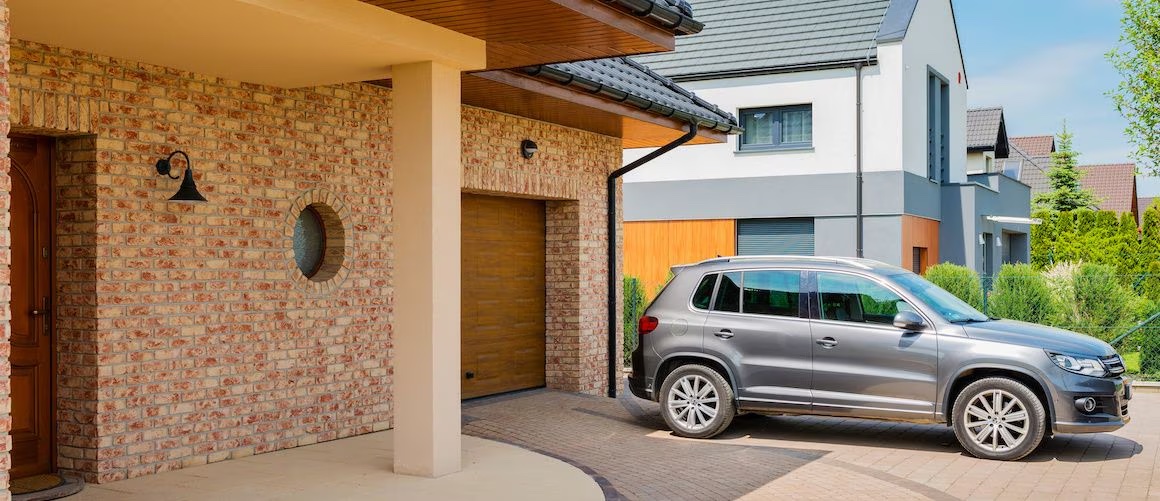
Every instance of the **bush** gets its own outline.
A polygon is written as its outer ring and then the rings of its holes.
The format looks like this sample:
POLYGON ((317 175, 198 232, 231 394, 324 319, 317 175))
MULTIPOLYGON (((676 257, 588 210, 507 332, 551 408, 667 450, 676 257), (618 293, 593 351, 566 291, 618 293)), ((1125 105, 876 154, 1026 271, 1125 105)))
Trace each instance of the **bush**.
POLYGON ((1078 315, 1077 305, 1075 301, 1075 276, 1081 264, 1061 262, 1054 265, 1043 274, 1056 304, 1057 321, 1064 325, 1074 325, 1074 320, 1078 315))
POLYGON ((979 276, 975 271, 967 267, 948 263, 942 263, 928 268, 925 273, 925 278, 931 282, 979 310, 983 310, 983 293, 979 276))
POLYGON ((642 281, 635 277, 627 276, 623 280, 623 311, 622 315, 623 329, 623 348, 625 364, 629 363, 632 351, 636 346, 638 335, 638 322, 646 307, 645 291, 642 281))
POLYGON ((1112 266, 1090 263, 1086 263, 1076 267, 1073 281, 1074 301, 1069 301, 1069 297, 1060 297, 1063 303, 1071 303, 1075 305, 1075 311, 1073 317, 1064 321, 1077 330, 1107 341, 1132 327, 1137 320, 1135 299, 1120 283, 1112 266))
POLYGON ((1056 304, 1045 278, 1027 264, 1003 264, 995 280, 989 298, 989 314, 997 317, 1049 325, 1057 318, 1056 304))

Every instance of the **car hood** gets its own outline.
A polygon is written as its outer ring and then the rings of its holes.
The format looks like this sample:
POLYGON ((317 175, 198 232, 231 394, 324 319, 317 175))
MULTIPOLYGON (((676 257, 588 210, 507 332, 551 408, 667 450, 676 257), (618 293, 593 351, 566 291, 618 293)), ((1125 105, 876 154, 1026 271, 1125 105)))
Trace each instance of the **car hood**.
POLYGON ((1049 351, 1078 355, 1099 356, 1107 356, 1115 353, 1114 349, 1106 342, 1090 336, 1062 329, 1024 322, 1008 320, 996 320, 964 325, 965 332, 970 338, 1042 348, 1049 351))

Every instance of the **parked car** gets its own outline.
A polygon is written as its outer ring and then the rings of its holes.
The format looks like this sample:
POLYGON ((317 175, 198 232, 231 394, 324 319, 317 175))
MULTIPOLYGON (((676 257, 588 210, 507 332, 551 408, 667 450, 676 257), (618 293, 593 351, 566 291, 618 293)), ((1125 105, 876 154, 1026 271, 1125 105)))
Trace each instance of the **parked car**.
POLYGON ((1048 433, 1090 433, 1116 430, 1129 422, 1130 383, 1123 377, 1124 363, 1109 344, 1083 334, 1034 324, 990 318, 910 271, 869 260, 819 257, 765 256, 720 258, 674 268, 675 276, 647 309, 639 324, 640 342, 632 354, 631 392, 640 397, 658 401, 665 421, 677 436, 708 439, 724 431, 738 412, 841 416, 951 425, 962 447, 978 458, 1015 461, 1033 452, 1048 433))

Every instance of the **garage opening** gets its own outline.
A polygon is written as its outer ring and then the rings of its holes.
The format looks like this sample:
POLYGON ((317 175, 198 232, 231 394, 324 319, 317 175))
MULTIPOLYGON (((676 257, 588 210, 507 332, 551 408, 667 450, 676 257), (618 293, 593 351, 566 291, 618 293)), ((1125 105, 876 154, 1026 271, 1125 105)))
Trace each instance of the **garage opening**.
POLYGON ((546 229, 545 206, 543 201, 465 194, 462 196, 461 389, 463 399, 544 386, 546 357, 546 253, 546 229))

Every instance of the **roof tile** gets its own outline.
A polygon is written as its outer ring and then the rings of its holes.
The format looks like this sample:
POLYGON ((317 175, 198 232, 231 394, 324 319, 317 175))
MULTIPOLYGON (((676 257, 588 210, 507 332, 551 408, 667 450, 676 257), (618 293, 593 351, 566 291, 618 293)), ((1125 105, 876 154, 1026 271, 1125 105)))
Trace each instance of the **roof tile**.
POLYGON ((1055 151, 1054 139, 1054 135, 1044 135, 1042 136, 1028 136, 1010 137, 1009 141, 1028 155, 1034 157, 1049 157, 1051 153, 1055 151))
POLYGON ((970 109, 967 111, 966 136, 968 149, 995 149, 1003 119, 1003 109, 998 107, 970 109))
POLYGON ((1109 210, 1119 212, 1135 212, 1136 190, 1135 165, 1130 163, 1125 164, 1079 165, 1080 170, 1086 173, 1081 180, 1083 188, 1091 190, 1099 200, 1098 206, 1102 210, 1109 210))

